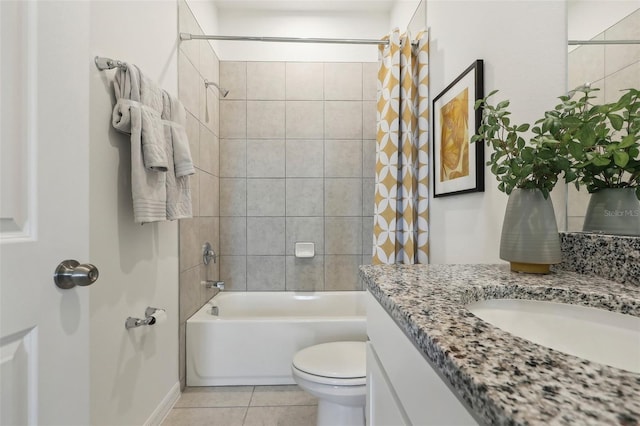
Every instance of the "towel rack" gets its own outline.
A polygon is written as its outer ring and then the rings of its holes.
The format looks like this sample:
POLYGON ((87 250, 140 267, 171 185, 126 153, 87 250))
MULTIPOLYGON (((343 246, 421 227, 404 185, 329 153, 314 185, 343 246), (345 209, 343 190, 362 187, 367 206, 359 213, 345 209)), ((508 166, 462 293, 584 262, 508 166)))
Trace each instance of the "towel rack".
POLYGON ((98 69, 98 70, 102 71, 110 69, 119 68, 125 70, 127 69, 127 64, 119 60, 114 60, 109 58, 96 56, 94 59, 94 61, 98 69))

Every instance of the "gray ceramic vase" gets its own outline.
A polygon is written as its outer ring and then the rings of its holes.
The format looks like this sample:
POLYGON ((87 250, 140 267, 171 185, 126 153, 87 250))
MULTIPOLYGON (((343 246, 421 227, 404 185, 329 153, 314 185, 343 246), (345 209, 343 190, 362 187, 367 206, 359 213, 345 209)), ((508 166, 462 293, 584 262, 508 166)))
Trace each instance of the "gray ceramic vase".
POLYGON ((640 236, 640 203, 635 194, 635 188, 605 188, 597 191, 591 194, 583 227, 583 231, 617 235, 640 236))
POLYGON ((549 266, 561 262, 560 239, 552 202, 550 198, 545 199, 541 192, 536 189, 516 189, 510 194, 505 213, 500 244, 500 258, 510 262, 512 270, 520 272, 539 273, 549 273, 549 266))

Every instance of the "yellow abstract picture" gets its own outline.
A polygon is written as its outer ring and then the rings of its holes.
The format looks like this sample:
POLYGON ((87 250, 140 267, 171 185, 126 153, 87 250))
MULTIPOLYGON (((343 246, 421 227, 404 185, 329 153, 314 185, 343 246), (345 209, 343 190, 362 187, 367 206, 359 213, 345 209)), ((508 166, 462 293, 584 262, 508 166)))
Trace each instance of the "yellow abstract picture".
POLYGON ((441 136, 440 163, 440 182, 443 182, 459 178, 468 176, 470 172, 469 161, 469 142, 470 138, 469 133, 469 89, 465 88, 464 90, 447 103, 440 110, 441 136))
POLYGON ((433 177, 433 195, 436 197, 484 191, 484 143, 471 143, 471 136, 477 132, 481 121, 482 111, 474 108, 475 103, 484 97, 483 76, 483 60, 477 59, 464 71, 435 97, 433 101, 433 148, 431 153, 433 177))

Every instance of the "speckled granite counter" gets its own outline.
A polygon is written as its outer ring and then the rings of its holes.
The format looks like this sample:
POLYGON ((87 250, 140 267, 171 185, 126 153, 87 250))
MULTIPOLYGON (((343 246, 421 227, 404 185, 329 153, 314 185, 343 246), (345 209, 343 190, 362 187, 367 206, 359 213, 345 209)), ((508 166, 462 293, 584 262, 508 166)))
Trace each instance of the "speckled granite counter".
POLYGON ((575 233, 560 233, 561 239, 561 246, 563 262, 552 267, 556 270, 572 271, 588 275, 598 276, 618 282, 640 287, 640 238, 634 237, 619 236, 591 233, 573 232, 575 233))
POLYGON ((542 276, 512 273, 506 265, 379 265, 361 267, 360 275, 369 290, 406 334, 458 392, 459 396, 475 411, 476 417, 487 424, 618 425, 640 425, 640 375, 582 359, 541 346, 510 334, 476 317, 465 309, 465 305, 477 300, 496 298, 519 298, 573 303, 640 316, 640 288, 564 271, 542 276))

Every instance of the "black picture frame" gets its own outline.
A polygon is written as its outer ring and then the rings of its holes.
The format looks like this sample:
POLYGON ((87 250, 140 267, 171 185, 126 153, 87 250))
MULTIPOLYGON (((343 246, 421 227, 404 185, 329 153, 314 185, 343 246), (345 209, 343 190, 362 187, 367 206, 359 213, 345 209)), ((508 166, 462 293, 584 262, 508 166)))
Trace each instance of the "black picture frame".
POLYGON ((477 133, 482 117, 481 109, 475 110, 474 105, 477 100, 484 97, 483 70, 483 60, 477 59, 440 93, 434 99, 432 104, 433 142, 431 153, 432 160, 434 197, 438 197, 475 192, 484 192, 484 141, 470 142, 470 137, 477 133))

